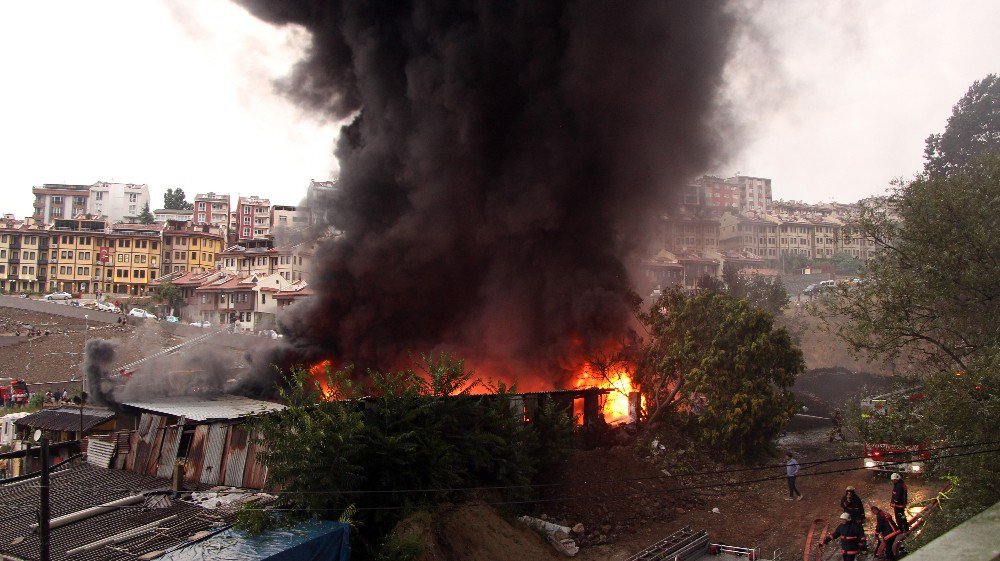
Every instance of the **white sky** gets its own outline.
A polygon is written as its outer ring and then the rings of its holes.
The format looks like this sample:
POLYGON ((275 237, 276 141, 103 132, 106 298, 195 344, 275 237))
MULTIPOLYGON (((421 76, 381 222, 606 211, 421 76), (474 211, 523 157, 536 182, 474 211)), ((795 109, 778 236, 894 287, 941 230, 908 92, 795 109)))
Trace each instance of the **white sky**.
MULTIPOLYGON (((303 113, 271 89, 271 81, 285 74, 309 42, 304 31, 272 28, 225 0, 107 0, 88 2, 66 1, 2 2, 0 10, 0 209, 23 217, 31 213, 31 186, 43 183, 92 183, 99 180, 148 183, 157 208, 167 187, 182 187, 191 199, 195 193, 211 191, 267 196, 275 203, 296 204, 310 179, 327 179, 337 172, 331 153, 338 126, 303 113)), ((747 50, 733 66, 731 95, 749 124, 745 135, 732 149, 732 160, 711 171, 724 176, 735 172, 772 178, 775 198, 850 201, 882 191, 891 179, 920 171, 925 136, 942 130, 953 105, 975 80, 998 70, 1000 2, 985 0, 847 2, 764 0, 752 10, 770 49, 747 50)))

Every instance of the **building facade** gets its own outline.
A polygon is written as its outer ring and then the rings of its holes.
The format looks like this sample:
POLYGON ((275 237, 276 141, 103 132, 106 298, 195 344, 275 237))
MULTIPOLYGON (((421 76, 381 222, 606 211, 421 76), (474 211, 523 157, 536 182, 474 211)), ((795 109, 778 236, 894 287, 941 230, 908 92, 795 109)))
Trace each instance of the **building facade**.
POLYGON ((247 240, 267 238, 271 235, 270 213, 271 209, 271 204, 269 200, 255 196, 244 197, 240 196, 238 200, 235 215, 235 225, 231 223, 231 227, 236 228, 236 239, 241 242, 247 240))
POLYGON ((193 222, 197 225, 204 224, 208 224, 216 228, 218 232, 224 233, 228 229, 230 220, 231 202, 229 195, 217 194, 213 192, 205 194, 196 194, 194 201, 194 213, 193 222))
POLYGON ((92 215, 105 216, 112 223, 122 221, 134 220, 150 202, 149 187, 144 184, 131 184, 107 182, 97 182, 89 188, 90 194, 87 204, 87 213, 92 215))
POLYGON ((35 198, 33 205, 33 219, 42 224, 50 224, 57 219, 70 218, 87 212, 91 186, 87 185, 53 184, 44 184, 32 188, 32 192, 35 198))

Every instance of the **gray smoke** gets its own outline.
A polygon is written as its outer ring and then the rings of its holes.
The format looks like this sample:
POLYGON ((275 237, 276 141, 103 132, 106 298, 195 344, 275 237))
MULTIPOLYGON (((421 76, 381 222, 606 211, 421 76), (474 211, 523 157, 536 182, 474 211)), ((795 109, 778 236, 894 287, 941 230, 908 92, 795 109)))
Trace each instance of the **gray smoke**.
POLYGON ((111 375, 113 367, 117 357, 117 342, 112 340, 98 339, 89 339, 85 345, 85 358, 81 367, 85 378, 84 390, 88 395, 88 402, 95 405, 113 407, 117 406, 117 401, 114 396, 116 384, 111 375))
POLYGON ((729 127, 718 96, 737 20, 726 2, 651 0, 565 2, 538 0, 481 1, 415 0, 391 2, 308 0, 277 2, 238 0, 260 18, 275 24, 300 24, 312 33, 312 46, 282 88, 299 103, 330 118, 351 120, 342 128, 335 152, 340 164, 339 190, 325 214, 344 235, 319 247, 311 283, 317 294, 311 304, 285 316, 286 345, 261 363, 264 369, 327 358, 365 368, 396 368, 414 353, 449 349, 492 375, 542 374, 551 387, 580 358, 627 334, 632 317, 630 266, 647 246, 657 211, 670 203, 681 185, 716 162, 729 127))

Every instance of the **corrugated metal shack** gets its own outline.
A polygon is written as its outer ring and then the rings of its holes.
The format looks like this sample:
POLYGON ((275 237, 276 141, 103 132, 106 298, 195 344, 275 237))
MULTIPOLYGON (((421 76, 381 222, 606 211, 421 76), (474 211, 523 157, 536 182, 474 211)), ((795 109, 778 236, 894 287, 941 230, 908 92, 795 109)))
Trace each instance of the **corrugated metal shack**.
POLYGON ((131 401, 122 404, 126 412, 134 419, 136 429, 119 435, 114 442, 115 449, 109 461, 111 467, 151 476, 170 477, 178 464, 183 466, 183 481, 190 485, 223 485, 253 489, 263 489, 266 481, 266 468, 257 461, 258 444, 242 423, 246 416, 283 409, 284 405, 237 396, 224 394, 210 397, 177 397, 159 400, 131 401))

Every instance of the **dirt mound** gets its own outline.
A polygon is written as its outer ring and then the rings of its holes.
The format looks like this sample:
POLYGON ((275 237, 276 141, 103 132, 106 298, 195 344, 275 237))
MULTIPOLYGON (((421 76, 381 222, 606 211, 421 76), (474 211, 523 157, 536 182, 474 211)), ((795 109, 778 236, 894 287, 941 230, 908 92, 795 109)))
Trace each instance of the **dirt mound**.
POLYGON ((447 505, 438 508, 432 515, 425 512, 415 514, 400 522, 395 532, 400 537, 415 539, 423 544, 424 550, 418 561, 506 561, 512 559, 531 561, 553 561, 562 559, 542 537, 517 522, 509 521, 500 515, 490 506, 482 504, 453 506, 447 505))
POLYGON ((888 391, 892 386, 892 378, 869 372, 858 372, 843 368, 836 367, 832 368, 819 368, 808 371, 799 376, 792 390, 796 395, 809 409, 810 415, 829 416, 835 408, 842 408, 845 402, 865 396, 888 391))

